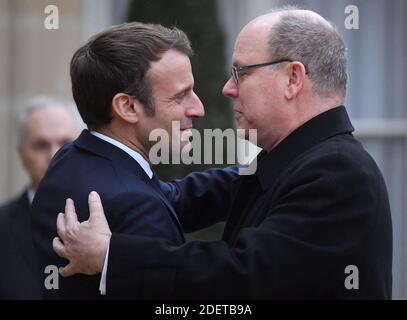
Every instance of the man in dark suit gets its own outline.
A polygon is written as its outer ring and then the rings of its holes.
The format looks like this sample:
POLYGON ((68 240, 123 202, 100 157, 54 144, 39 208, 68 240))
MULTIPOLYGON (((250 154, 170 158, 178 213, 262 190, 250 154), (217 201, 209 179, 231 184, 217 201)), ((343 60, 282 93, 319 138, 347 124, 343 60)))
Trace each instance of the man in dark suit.
POLYGON ((0 277, 0 299, 14 300, 15 299, 40 299, 40 290, 38 275, 35 271, 34 264, 35 259, 31 236, 29 210, 30 206, 28 193, 24 192, 21 196, 4 205, 0 209, 0 236, 1 240, 0 263, 1 276, 0 277))
MULTIPOLYGON (((258 156, 258 170, 254 175, 241 177, 233 183, 233 199, 222 242, 191 242, 179 247, 169 246, 165 241, 116 233, 112 234, 104 221, 103 208, 96 194, 91 204, 91 219, 85 223, 78 223, 72 203, 68 204, 65 215, 60 215, 58 221, 59 235, 65 243, 56 238, 53 243, 56 252, 71 261, 60 273, 66 277, 77 272, 88 274, 101 272, 107 279, 107 291, 124 293, 137 299, 147 286, 166 286, 170 293, 167 298, 186 298, 335 299, 390 299, 392 283, 392 232, 391 217, 386 187, 382 176, 374 161, 352 135, 353 128, 343 105, 346 91, 346 49, 338 33, 330 23, 314 12, 295 9, 281 9, 256 18, 243 28, 236 41, 233 59, 232 76, 223 88, 223 94, 233 100, 238 128, 242 129, 257 128, 258 146, 265 150, 258 156), (152 282, 140 287, 143 274, 164 266, 177 275, 169 284, 152 282)), ((182 185, 174 181, 172 188, 162 185, 176 208, 181 199, 172 196, 174 190, 182 190, 182 185)), ((189 213, 189 225, 200 224, 206 219, 201 216, 196 217, 192 209, 189 213)))
MULTIPOLYGON (((172 204, 159 187, 159 183, 150 166, 148 154, 153 143, 149 139, 150 132, 156 129, 166 130, 170 137, 170 141, 180 142, 181 148, 188 147, 189 140, 185 139, 191 131, 193 118, 203 117, 204 112, 203 105, 193 90, 194 82, 189 57, 192 53, 189 41, 185 34, 176 28, 168 29, 161 26, 138 23, 129 23, 110 28, 95 36, 75 53, 71 62, 71 74, 73 95, 79 111, 89 130, 84 130, 77 140, 60 150, 53 160, 37 191, 33 205, 33 235, 39 258, 39 268, 47 285, 42 288, 45 298, 92 299, 102 298, 103 285, 99 285, 100 277, 79 276, 51 281, 53 275, 46 272, 48 266, 59 266, 65 263, 52 251, 52 240, 57 231, 55 224, 57 213, 64 210, 65 199, 70 196, 81 211, 80 220, 88 219, 88 193, 94 189, 103 196, 107 216, 112 230, 127 234, 135 234, 161 239, 171 245, 180 245, 184 243, 182 228, 172 204), (172 121, 179 122, 179 131, 171 131, 172 121)), ((183 180, 188 186, 184 196, 192 203, 213 202, 215 215, 226 213, 228 188, 223 187, 238 174, 235 169, 223 170, 213 170, 203 174, 195 174, 183 180)), ((162 281, 170 283, 174 275, 171 269, 160 268, 146 273, 140 285, 144 286, 150 281, 162 281)), ((164 292, 160 294, 160 288, 146 286, 143 294, 143 298, 168 293, 167 286, 162 287, 164 292)), ((123 296, 118 294, 107 298, 115 298, 123 296)))
POLYGON ((38 299, 40 295, 38 274, 35 273, 34 250, 32 243, 30 223, 30 208, 33 197, 40 181, 44 175, 49 163, 56 152, 63 145, 74 140, 77 136, 77 130, 73 114, 61 103, 49 97, 34 97, 27 105, 21 114, 19 128, 20 139, 18 151, 23 164, 29 175, 31 181, 29 186, 19 197, 0 207, 0 241, 1 245, 0 256, 0 299, 38 299))

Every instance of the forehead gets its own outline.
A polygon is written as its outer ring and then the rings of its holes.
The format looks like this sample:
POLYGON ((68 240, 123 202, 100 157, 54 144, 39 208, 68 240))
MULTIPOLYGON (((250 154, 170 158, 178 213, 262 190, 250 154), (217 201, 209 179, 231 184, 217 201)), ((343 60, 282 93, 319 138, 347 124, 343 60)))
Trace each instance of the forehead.
POLYGON ((29 115, 24 126, 26 135, 28 137, 35 137, 39 136, 51 138, 57 138, 61 136, 72 136, 76 131, 75 125, 75 121, 72 115, 63 107, 44 107, 35 110, 29 115))
POLYGON ((169 86, 180 86, 184 85, 193 81, 192 69, 189 57, 186 55, 175 50, 169 50, 162 56, 160 60, 152 63, 147 75, 153 88, 161 87, 165 85, 168 89, 169 86))
POLYGON ((236 41, 233 56, 233 63, 238 64, 247 64, 265 62, 270 59, 269 54, 268 42, 271 30, 270 23, 255 21, 245 26, 239 34, 236 41))

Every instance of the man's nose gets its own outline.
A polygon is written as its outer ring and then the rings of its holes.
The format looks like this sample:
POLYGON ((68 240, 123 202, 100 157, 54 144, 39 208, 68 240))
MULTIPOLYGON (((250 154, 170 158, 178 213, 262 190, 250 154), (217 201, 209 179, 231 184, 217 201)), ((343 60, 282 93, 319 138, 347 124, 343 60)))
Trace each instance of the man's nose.
POLYGON ((238 93, 238 89, 236 84, 232 77, 230 77, 228 81, 225 84, 223 88, 222 93, 223 95, 230 98, 234 98, 237 97, 238 93))
POLYGON ((197 96, 194 91, 193 96, 193 100, 187 110, 187 116, 192 118, 199 118, 203 117, 205 113, 203 104, 202 103, 198 96, 197 96))

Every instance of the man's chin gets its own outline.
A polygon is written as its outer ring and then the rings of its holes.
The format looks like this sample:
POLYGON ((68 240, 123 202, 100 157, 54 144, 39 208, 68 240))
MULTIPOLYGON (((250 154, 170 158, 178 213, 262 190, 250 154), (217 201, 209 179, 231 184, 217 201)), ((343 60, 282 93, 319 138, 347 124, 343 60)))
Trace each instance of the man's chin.
POLYGON ((242 139, 247 139, 249 135, 249 129, 248 129, 245 127, 238 125, 237 128, 237 136, 242 139))
MULTIPOLYGON (((192 130, 190 129, 180 130, 180 138, 181 150, 183 150, 185 146, 187 147, 192 143, 190 143, 192 136, 192 130)), ((190 146, 189 147, 190 149, 190 146)))

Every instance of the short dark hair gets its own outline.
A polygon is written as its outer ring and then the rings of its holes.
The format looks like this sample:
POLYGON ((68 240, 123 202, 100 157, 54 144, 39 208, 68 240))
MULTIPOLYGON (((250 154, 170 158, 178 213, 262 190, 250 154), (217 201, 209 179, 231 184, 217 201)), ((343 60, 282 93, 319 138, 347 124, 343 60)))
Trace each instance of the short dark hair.
POLYGON ((135 22, 114 26, 94 36, 83 46, 76 51, 71 61, 70 70, 73 96, 80 114, 89 129, 94 129, 107 124, 112 120, 112 99, 118 93, 125 93, 135 97, 144 105, 146 113, 150 116, 154 116, 154 105, 151 87, 145 76, 150 67, 151 62, 158 61, 164 53, 171 49, 176 50, 189 56, 193 53, 189 39, 184 32, 174 27, 169 28, 156 24, 147 24, 135 22))

